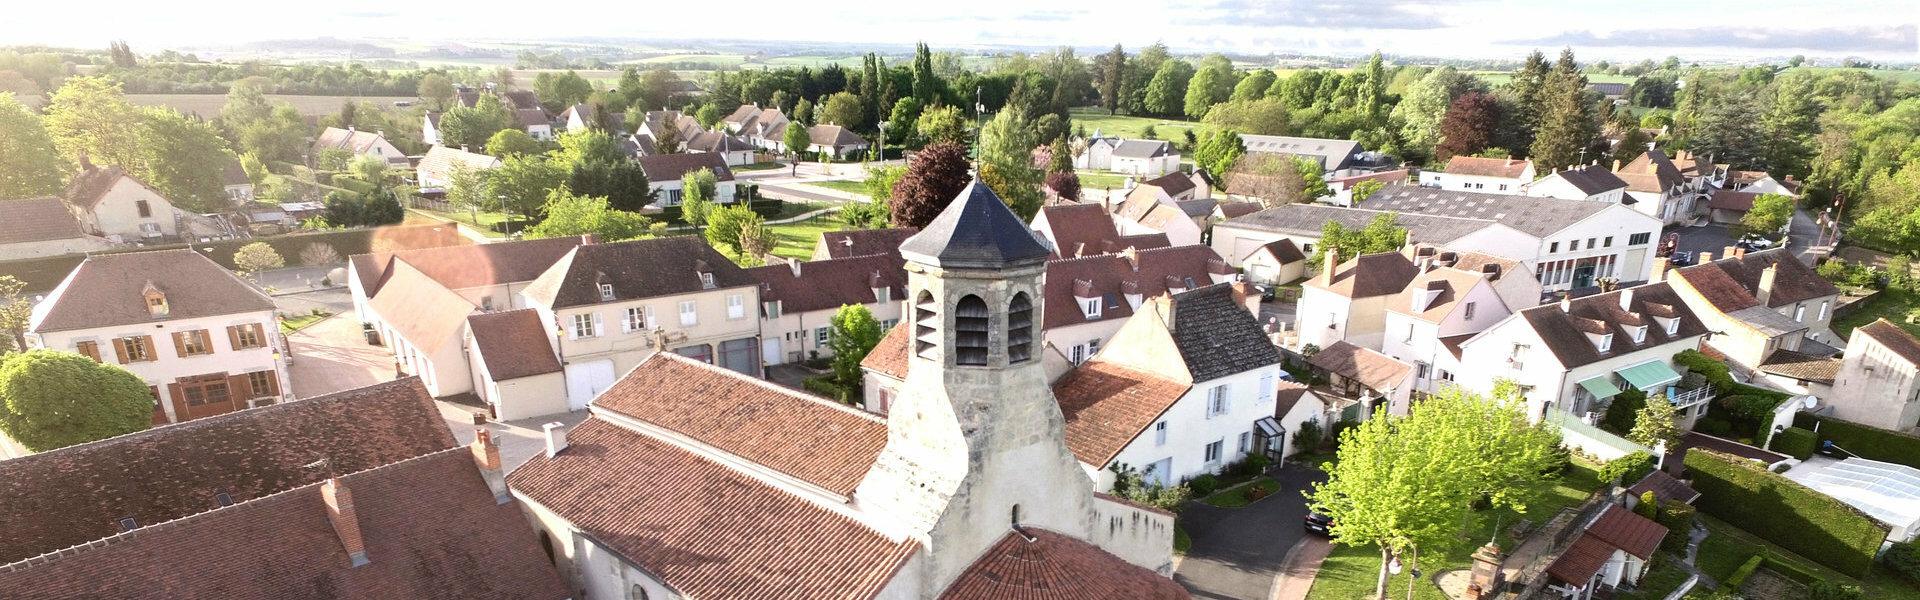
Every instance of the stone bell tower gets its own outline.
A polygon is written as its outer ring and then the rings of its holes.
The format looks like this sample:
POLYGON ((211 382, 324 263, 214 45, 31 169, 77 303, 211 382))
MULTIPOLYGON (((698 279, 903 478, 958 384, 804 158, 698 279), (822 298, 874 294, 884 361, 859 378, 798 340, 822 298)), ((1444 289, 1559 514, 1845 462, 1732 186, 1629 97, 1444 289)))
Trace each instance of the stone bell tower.
POLYGON ((888 443, 856 494, 860 502, 899 521, 927 544, 924 588, 935 595, 1018 523, 1086 540, 1092 512, 1091 482, 1065 444, 1064 420, 1041 362, 1042 281, 1049 249, 986 185, 975 179, 926 229, 901 244, 909 277, 907 326, 911 327, 909 371, 901 396, 890 406, 888 443))

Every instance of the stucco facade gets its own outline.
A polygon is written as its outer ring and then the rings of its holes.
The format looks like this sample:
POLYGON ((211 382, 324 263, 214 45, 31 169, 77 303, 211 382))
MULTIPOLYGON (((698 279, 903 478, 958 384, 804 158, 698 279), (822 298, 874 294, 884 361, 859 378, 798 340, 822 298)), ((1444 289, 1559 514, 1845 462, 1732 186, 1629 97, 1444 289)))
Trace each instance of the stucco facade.
POLYGON ((1108 463, 1103 465, 1081 464, 1095 482, 1095 490, 1110 491, 1116 477, 1109 468, 1115 464, 1123 464, 1142 473, 1143 479, 1165 485, 1177 484, 1203 474, 1218 474, 1223 466, 1242 460, 1246 453, 1257 451, 1254 421, 1274 415, 1274 389, 1280 374, 1279 365, 1275 364, 1221 378, 1195 384, 1157 419, 1129 443, 1108 463), (1217 393, 1226 398, 1227 412, 1215 413, 1209 410, 1210 401, 1217 393), (1209 450, 1211 444, 1219 444, 1216 450, 1209 450))
POLYGON ((131 178, 123 176, 113 183, 92 208, 74 208, 75 215, 87 232, 114 240, 129 242, 176 236, 179 232, 174 207, 171 202, 152 189, 131 178))
POLYGON ((28 333, 28 341, 32 347, 87 354, 109 364, 117 364, 138 376, 158 393, 155 423, 180 422, 277 402, 290 397, 286 369, 276 357, 285 355, 284 343, 271 310, 215 316, 157 321, 153 324, 28 333), (214 395, 199 395, 190 399, 180 386, 198 377, 223 379, 216 384, 226 389, 230 402, 214 402, 214 395), (117 340, 137 340, 147 351, 123 350, 118 347, 117 340), (228 328, 251 330, 239 338, 238 347, 228 328), (264 378, 270 385, 254 390, 254 382, 264 378), (207 344, 196 344, 196 335, 207 344))
MULTIPOLYGON (((827 343, 832 317, 838 313, 837 309, 793 313, 782 313, 777 317, 761 317, 760 323, 761 349, 764 361, 768 364, 784 364, 813 358, 816 352, 819 357, 830 357, 834 354, 827 343)), ((880 324, 882 333, 888 330, 901 319, 903 299, 893 298, 885 302, 874 302, 863 304, 880 324)))
POLYGON ((539 313, 542 323, 555 323, 555 343, 563 365, 567 366, 568 395, 573 409, 580 408, 619 377, 658 351, 662 334, 666 339, 665 349, 758 376, 762 357, 757 342, 760 332, 758 288, 750 286, 711 289, 695 293, 626 300, 558 309, 529 302, 539 313), (749 351, 743 355, 736 347, 744 345, 749 351))
POLYGON ((1905 349, 1897 349, 1880 338, 1886 338, 1894 345, 1910 346, 1911 337, 1900 339, 1903 334, 1892 323, 1883 321, 1857 328, 1849 339, 1846 359, 1842 362, 1830 392, 1821 399, 1832 408, 1834 417, 1879 428, 1908 432, 1920 425, 1920 383, 1916 381, 1920 366, 1905 349))

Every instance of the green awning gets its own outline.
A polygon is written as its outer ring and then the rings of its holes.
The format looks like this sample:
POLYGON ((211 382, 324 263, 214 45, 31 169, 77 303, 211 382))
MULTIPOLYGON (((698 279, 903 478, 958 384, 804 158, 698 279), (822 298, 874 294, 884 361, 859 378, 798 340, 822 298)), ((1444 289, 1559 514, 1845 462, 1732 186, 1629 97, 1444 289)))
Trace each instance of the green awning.
POLYGON ((1626 367, 1615 372, 1636 389, 1652 392, 1663 391, 1660 387, 1676 382, 1681 379, 1681 375, 1675 371, 1662 361, 1657 360, 1626 367))
POLYGON ((1613 385, 1606 376, 1592 378, 1578 382, 1579 386, 1584 389, 1596 399, 1605 399, 1619 394, 1623 391, 1613 385))

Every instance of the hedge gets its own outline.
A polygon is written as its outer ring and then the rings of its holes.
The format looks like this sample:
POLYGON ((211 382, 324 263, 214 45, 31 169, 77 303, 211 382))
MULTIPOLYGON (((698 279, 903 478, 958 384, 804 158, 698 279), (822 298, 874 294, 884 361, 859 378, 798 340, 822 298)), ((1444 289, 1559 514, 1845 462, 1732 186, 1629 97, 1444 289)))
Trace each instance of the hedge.
POLYGON ((1728 589, 1738 589, 1765 561, 1768 555, 1764 551, 1751 557, 1736 570, 1723 584, 1728 589))
POLYGON ((1841 420, 1823 417, 1802 412, 1795 415, 1794 426, 1815 430, 1818 441, 1817 448, 1830 440, 1846 452, 1864 458, 1920 468, 1920 438, 1895 432, 1841 420))
POLYGON ((1916 547, 1913 542, 1893 543, 1883 557, 1884 562, 1894 573, 1916 584, 1920 584, 1920 547, 1916 547))
POLYGON ((1768 541, 1853 577, 1865 576, 1889 531, 1848 505, 1771 472, 1753 461, 1696 447, 1686 454, 1685 466, 1694 479, 1692 485, 1701 495, 1697 508, 1768 541))
POLYGON ((1799 427, 1789 427, 1774 435, 1769 449, 1803 460, 1807 459, 1814 451, 1817 446, 1817 440, 1813 431, 1799 427))
POLYGON ((854 390, 841 385, 833 381, 833 375, 820 376, 804 378, 802 382, 805 390, 831 398, 843 404, 852 404, 854 400, 853 396, 854 390))
POLYGON ((1765 560, 1762 567, 1803 585, 1808 585, 1821 580, 1820 576, 1810 571, 1806 567, 1789 562, 1781 560, 1768 554, 1763 554, 1765 560))
MULTIPOLYGON (((183 243, 120 249, 93 253, 102 254, 192 248, 197 249, 224 267, 234 270, 233 255, 241 247, 251 243, 263 242, 274 248, 292 267, 298 265, 300 252, 315 243, 329 244, 343 258, 356 254, 371 253, 375 239, 390 239, 417 238, 410 235, 396 235, 396 232, 444 227, 451 231, 452 223, 442 226, 431 225, 337 230, 187 244, 183 243)), ((45 291, 53 289, 87 257, 83 253, 58 256, 0 262, 0 273, 10 274, 26 283, 26 290, 45 291)), ((439 240, 418 247, 424 247, 443 243, 464 244, 469 243, 455 231, 443 238, 438 235, 417 236, 422 240, 439 240)))
MULTIPOLYGON (((779 214, 784 208, 785 201, 781 199, 760 199, 749 202, 749 209, 765 218, 771 218, 779 214)), ((679 204, 674 206, 662 207, 660 213, 648 216, 656 222, 664 222, 670 225, 686 225, 682 217, 682 208, 679 204)))

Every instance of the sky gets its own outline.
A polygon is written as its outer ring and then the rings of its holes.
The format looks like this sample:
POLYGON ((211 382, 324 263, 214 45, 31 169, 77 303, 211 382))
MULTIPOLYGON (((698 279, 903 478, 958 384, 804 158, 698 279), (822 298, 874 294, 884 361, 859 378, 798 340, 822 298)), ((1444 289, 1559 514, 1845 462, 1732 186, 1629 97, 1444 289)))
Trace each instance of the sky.
POLYGON ((84 12, 112 18, 80 17, 70 3, 21 1, 0 24, 0 45, 37 44, 103 48, 110 39, 127 39, 140 53, 175 47, 217 47, 225 43, 322 37, 418 42, 473 40, 535 40, 575 37, 650 39, 737 39, 766 34, 762 41, 899 44, 925 41, 938 47, 1053 46, 1105 47, 1119 42, 1132 49, 1161 40, 1180 52, 1359 54, 1374 50, 1424 56, 1479 58, 1517 57, 1534 48, 1574 47, 1581 59, 1633 60, 1678 55, 1689 59, 1860 56, 1879 61, 1920 62, 1920 0, 1585 1, 1521 0, 1232 0, 1061 2, 1042 0, 979 0, 951 2, 885 0, 677 2, 606 2, 583 0, 554 5, 501 0, 403 0, 396 2, 304 4, 261 0, 90 0, 84 12))

